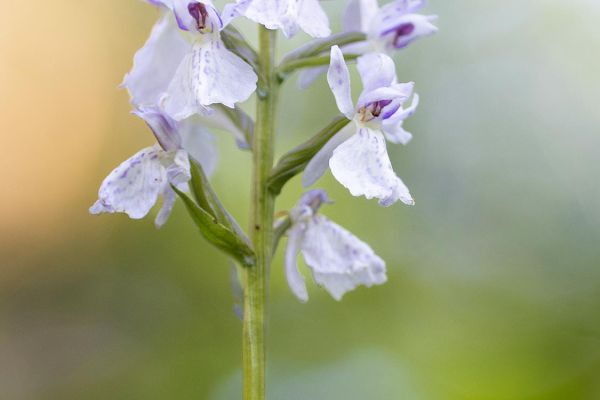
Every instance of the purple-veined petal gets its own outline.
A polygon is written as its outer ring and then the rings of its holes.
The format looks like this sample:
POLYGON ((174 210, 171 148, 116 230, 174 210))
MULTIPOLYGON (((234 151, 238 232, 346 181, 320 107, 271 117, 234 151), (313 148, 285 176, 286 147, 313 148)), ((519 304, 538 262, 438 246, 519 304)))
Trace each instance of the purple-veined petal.
POLYGON ((192 62, 193 74, 193 85, 197 100, 201 104, 205 106, 216 103, 220 103, 233 109, 236 103, 244 101, 256 90, 257 77, 252 68, 240 58, 226 48, 221 40, 212 40, 207 42, 194 46, 192 62))
POLYGON ((364 196, 368 199, 375 198, 379 199, 379 205, 388 206, 399 200, 408 205, 413 205, 414 201, 405 185, 394 173, 387 151, 384 137, 382 132, 363 127, 354 135, 335 149, 329 163, 332 173, 337 180, 350 191, 353 196, 364 196))
POLYGON ((125 212, 130 218, 137 219, 143 218, 155 204, 167 181, 167 173, 160 161, 164 153, 160 146, 156 145, 141 150, 118 166, 102 183, 99 192, 99 199, 90 209, 91 214, 125 212))
POLYGON ((171 151, 181 148, 181 138, 178 132, 177 122, 156 107, 140 107, 132 112, 132 113, 144 120, 155 136, 158 142, 165 151, 171 151))
POLYGON ((132 103, 137 106, 150 106, 158 104, 160 97, 166 90, 181 61, 189 50, 190 45, 181 34, 172 17, 169 13, 165 13, 155 25, 147 42, 134 56, 133 68, 125 77, 122 85, 129 91, 132 103))
POLYGON ((197 43, 194 47, 191 54, 186 55, 170 85, 168 91, 163 100, 162 104, 166 112, 177 120, 184 119, 194 114, 207 114, 207 106, 216 103, 221 103, 229 107, 234 107, 235 103, 246 100, 256 89, 257 76, 249 65, 240 58, 225 48, 220 39, 197 43))
POLYGON ((387 100, 393 101, 397 100, 402 103, 409 99, 412 94, 414 86, 414 82, 395 84, 388 87, 380 87, 370 91, 364 91, 361 94, 357 103, 357 107, 363 107, 375 102, 387 100))
POLYGON ((334 95, 338 109, 346 116, 350 119, 354 116, 355 112, 351 94, 351 85, 349 72, 342 53, 339 47, 336 45, 331 48, 330 63, 327 75, 327 79, 330 87, 334 95))
POLYGON ((327 15, 321 7, 319 0, 302 0, 300 3, 300 8, 298 13, 297 22, 299 26, 304 32, 313 37, 320 38, 329 36, 331 32, 327 15))
POLYGON ((302 182, 304 187, 312 186, 325 172, 329 165, 329 161, 335 149, 349 138, 356 133, 356 126, 353 124, 349 124, 343 128, 330 139, 317 153, 308 163, 302 175, 302 182))
POLYGON ((302 253, 306 263, 311 269, 316 282, 327 290, 333 298, 339 301, 345 293, 361 285, 368 287, 378 284, 383 284, 387 279, 386 275, 385 262, 373 252, 371 248, 348 231, 321 215, 315 215, 306 222, 306 228, 302 242, 302 253))
POLYGON ((350 0, 347 5, 343 13, 342 22, 342 29, 346 32, 358 31, 367 33, 372 20, 376 15, 379 9, 377 0, 350 0))
POLYGON ((301 248, 304 235, 304 228, 302 222, 288 230, 288 239, 285 254, 285 272, 288 285, 292 292, 301 302, 308 302, 308 295, 306 285, 304 279, 298 270, 297 260, 298 254, 301 248))
POLYGON ((357 62, 357 66, 363 85, 363 92, 371 91, 378 88, 385 87, 389 87, 397 81, 394 61, 387 55, 379 53, 369 53, 358 58, 357 62))

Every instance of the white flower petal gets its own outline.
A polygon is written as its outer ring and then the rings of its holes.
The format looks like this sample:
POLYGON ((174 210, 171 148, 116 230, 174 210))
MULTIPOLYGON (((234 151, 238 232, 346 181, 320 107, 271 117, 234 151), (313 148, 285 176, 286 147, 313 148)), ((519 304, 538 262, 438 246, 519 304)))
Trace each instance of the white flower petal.
POLYGON ((302 242, 302 251, 306 264, 311 268, 315 281, 326 289, 336 300, 340 300, 345 293, 361 285, 368 287, 383 283, 387 280, 386 275, 385 262, 373 252, 371 248, 348 231, 323 216, 316 215, 306 222, 307 227, 302 242))
POLYGON ((384 133, 387 140, 393 143, 407 145, 412 139, 413 135, 402 128, 402 123, 385 127, 384 128, 384 133))
POLYGON ((377 0, 350 0, 345 8, 342 19, 342 29, 346 32, 359 31, 367 33, 371 22, 379 10, 377 0))
POLYGON ((178 121, 185 119, 195 114, 207 114, 209 109, 199 103, 195 94, 195 88, 197 81, 194 75, 193 66, 193 57, 192 53, 188 53, 181 62, 177 70, 168 87, 167 91, 160 100, 160 103, 165 112, 172 118, 178 121))
POLYGON ((352 118, 355 113, 354 107, 351 96, 351 85, 349 72, 342 53, 339 47, 336 45, 331 48, 330 63, 327 76, 328 83, 333 93, 339 110, 350 119, 352 118))
POLYGON ((387 55, 380 53, 369 53, 358 58, 357 62, 357 66, 363 85, 363 91, 371 91, 378 88, 387 87, 396 82, 396 73, 394 61, 387 55))
POLYGON ((373 20, 369 32, 369 38, 375 41, 379 40, 384 42, 387 48, 392 49, 400 49, 407 46, 418 38, 428 36, 438 31, 438 28, 431 23, 438 18, 435 16, 428 16, 414 13, 423 5, 423 2, 394 1, 383 6, 377 15, 373 20))
POLYGON ((303 226, 301 223, 288 230, 288 238, 285 256, 285 269, 287 282, 291 290, 302 303, 308 301, 308 295, 306 285, 304 279, 298 270, 297 261, 298 254, 300 250, 304 235, 303 226))
POLYGON ((388 87, 380 87, 370 91, 363 91, 360 96, 357 105, 359 108, 374 102, 385 100, 398 100, 402 103, 408 99, 411 95, 415 83, 410 82, 408 83, 394 84, 388 87))
POLYGON ((178 123, 156 107, 140 107, 135 110, 132 113, 144 120, 155 136, 158 142, 165 151, 170 151, 179 149, 181 146, 181 138, 178 132, 178 123))
POLYGON ((123 212, 128 214, 130 218, 137 219, 143 218, 155 204, 167 181, 167 172, 161 164, 161 158, 165 152, 156 145, 141 150, 116 168, 103 182, 99 191, 99 199, 90 209, 91 214, 123 212))
POLYGON ((195 44, 191 53, 185 56, 169 86, 168 91, 162 100, 162 106, 171 117, 177 120, 182 120, 194 114, 208 114, 208 104, 221 103, 229 107, 233 108, 236 102, 244 101, 253 93, 256 88, 257 77, 252 68, 240 58, 226 49, 221 40, 217 39, 195 44))
POLYGON ((182 139, 182 147, 193 158, 200 163, 206 175, 211 176, 216 168, 218 157, 218 153, 216 148, 214 136, 200 123, 198 119, 192 117, 180 122, 179 127, 179 133, 182 139))
POLYGON ((368 199, 379 198, 379 205, 388 206, 394 203, 399 199, 406 204, 413 206, 414 202, 407 188, 394 172, 388 155, 384 138, 381 132, 366 128, 362 128, 354 135, 335 149, 329 163, 332 173, 337 180, 350 191, 353 196, 364 196, 368 199))
POLYGON ((162 194, 162 205, 159 211, 156 216, 154 223, 156 228, 160 228, 166 223, 168 219, 171 214, 173 208, 176 201, 176 194, 174 190, 170 186, 166 186, 162 194))
POLYGON ((183 184, 187 183, 191 178, 189 158, 187 151, 183 150, 178 150, 175 152, 171 152, 167 153, 169 158, 169 162, 166 168, 167 178, 169 183, 178 187, 183 184))
POLYGON ((302 0, 298 16, 297 23, 304 32, 313 37, 320 38, 329 36, 331 33, 328 17, 322 8, 318 0, 302 0))
POLYGON ((330 139, 317 153, 309 162, 305 168, 302 178, 302 182, 304 187, 312 186, 325 172, 329 165, 329 161, 335 149, 341 144, 350 138, 355 132, 356 127, 352 123, 343 128, 330 139))
POLYGON ((192 62, 193 74, 193 87, 198 103, 206 106, 216 103, 221 103, 233 109, 235 103, 245 101, 256 89, 257 77, 252 68, 239 57, 227 49, 221 40, 212 40, 194 46, 192 62))
POLYGON ((295 35, 301 27, 308 34, 315 37, 324 37, 330 34, 329 26, 327 17, 317 0, 238 0, 236 4, 224 6, 223 18, 225 26, 234 18, 242 15, 270 29, 276 30, 281 29, 284 35, 289 38, 295 35))
POLYGON ((156 23, 148 40, 145 44, 134 56, 133 68, 125 77, 122 85, 129 91, 132 103, 138 106, 150 106, 158 104, 160 98, 166 90, 178 67, 188 50, 190 45, 181 34, 170 13, 165 13, 160 20, 156 23))

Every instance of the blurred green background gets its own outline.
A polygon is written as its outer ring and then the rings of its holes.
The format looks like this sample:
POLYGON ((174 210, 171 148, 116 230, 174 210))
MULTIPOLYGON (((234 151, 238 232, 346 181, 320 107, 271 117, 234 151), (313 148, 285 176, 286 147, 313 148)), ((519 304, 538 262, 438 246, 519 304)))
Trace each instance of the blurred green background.
MULTIPOLYGON (((355 290, 339 304, 311 283, 309 304, 300 304, 287 289, 279 253, 272 274, 269 338, 269 388, 271 399, 568 400, 600 399, 600 94, 600 3, 595 0, 493 1, 431 0, 427 12, 439 14, 439 35, 418 42, 397 56, 400 80, 414 80, 423 104, 406 126, 416 137, 408 147, 389 146, 394 166, 417 200, 416 207, 379 208, 374 201, 353 198, 327 174, 317 185, 328 189, 336 204, 323 209, 326 214, 364 239, 388 262, 389 282, 382 287, 355 290)), ((118 163, 153 140, 141 121, 130 115, 127 93, 116 88, 158 15, 152 8, 134 0, 60 0, 49 2, 0 0, 0 114, 3 149, 0 165, 5 178, 0 199, 0 400, 132 399, 239 399, 240 322, 234 314, 227 259, 201 241, 180 203, 166 227, 156 231, 150 218, 134 222, 121 215, 94 217, 87 215, 101 181, 118 163)), ((280 115, 278 154, 303 141, 330 120, 336 106, 323 80, 305 92, 297 91, 294 78, 285 84, 280 115)), ((213 183, 226 204, 244 225, 248 209, 249 155, 236 150, 232 138, 220 133, 220 166, 213 183)), ((302 191, 296 178, 288 186, 276 209, 287 210, 302 191)), ((342 1, 323 2, 337 27, 342 1)), ((250 38, 255 37, 252 25, 241 23, 250 38)), ((280 50, 308 39, 302 34, 280 50)))

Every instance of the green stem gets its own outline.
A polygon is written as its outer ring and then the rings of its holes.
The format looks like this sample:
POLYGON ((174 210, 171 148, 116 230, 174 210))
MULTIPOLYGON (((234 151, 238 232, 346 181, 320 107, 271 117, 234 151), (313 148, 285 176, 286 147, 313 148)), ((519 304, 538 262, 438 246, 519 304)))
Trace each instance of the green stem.
POLYGON ((276 33, 261 26, 259 33, 259 66, 261 78, 258 89, 255 132, 253 139, 253 191, 251 201, 251 237, 257 258, 255 267, 245 268, 244 314, 243 325, 243 400, 265 400, 265 363, 266 309, 268 282, 268 272, 270 267, 273 235, 273 216, 274 198, 268 189, 267 182, 273 163, 275 106, 277 98, 277 84, 274 65, 276 33))
MULTIPOLYGON (((287 75, 296 70, 296 69, 329 65, 330 61, 330 55, 325 55, 323 56, 318 56, 296 59, 286 62, 279 67, 278 70, 279 80, 283 79, 287 75)), ((343 56, 347 62, 357 59, 361 55, 357 54, 347 54, 343 56)))

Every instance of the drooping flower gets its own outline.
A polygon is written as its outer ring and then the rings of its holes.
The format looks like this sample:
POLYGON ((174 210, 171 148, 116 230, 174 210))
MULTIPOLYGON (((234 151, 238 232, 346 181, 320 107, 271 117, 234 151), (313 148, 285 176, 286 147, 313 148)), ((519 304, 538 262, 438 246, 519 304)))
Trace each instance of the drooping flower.
POLYGON ((387 280, 385 262, 373 252, 371 248, 348 231, 325 217, 317 213, 321 205, 328 201, 327 194, 321 190, 311 190, 303 195, 296 207, 290 213, 292 225, 288 232, 288 242, 285 255, 285 268, 288 285, 296 297, 305 303, 309 299, 304 279, 298 270, 297 261, 298 253, 302 252, 306 265, 310 268, 316 283, 325 288, 335 300, 340 300, 345 293, 361 285, 369 287, 373 285, 383 284, 387 280))
POLYGON ((163 201, 162 206, 155 220, 156 227, 160 227, 167 221, 176 199, 176 194, 171 187, 172 184, 182 190, 187 190, 187 183, 190 178, 189 155, 200 163, 207 174, 211 174, 216 164, 216 153, 212 136, 193 118, 182 121, 175 121, 156 108, 143 108, 133 112, 147 123, 159 143, 141 150, 122 163, 105 178, 99 190, 99 198, 90 209, 91 214, 125 212, 130 218, 137 219, 144 218, 162 195, 163 201))
POLYGON ((224 7, 223 18, 226 24, 232 19, 238 16, 244 16, 251 20, 263 25, 269 29, 281 29, 285 36, 289 38, 295 35, 300 29, 312 37, 326 37, 330 35, 329 21, 318 0, 237 0, 236 3, 229 4, 224 7))
POLYGON ((152 4, 160 6, 166 11, 154 27, 146 45, 135 54, 133 70, 126 76, 123 84, 130 92, 134 106, 150 106, 159 104, 172 119, 182 120, 194 114, 205 114, 209 112, 209 105, 219 103, 231 108, 236 103, 246 100, 256 89, 257 76, 251 67, 239 57, 227 49, 219 36, 224 25, 216 9, 209 0, 202 2, 195 0, 149 0, 152 4))
MULTIPOLYGON (((438 16, 424 15, 416 13, 425 5, 425 0, 396 0, 379 8, 377 0, 350 0, 347 5, 342 18, 342 28, 344 32, 364 32, 367 36, 366 40, 350 44, 342 47, 343 54, 367 54, 373 52, 390 54, 397 50, 404 48, 417 39, 437 32, 437 27, 432 23, 438 16)), ((299 75, 299 87, 304 88, 309 86, 322 74, 326 72, 326 67, 316 67, 302 70, 299 75)))
POLYGON ((349 72, 341 51, 337 45, 331 48, 331 59, 328 75, 328 81, 339 109, 347 118, 354 121, 354 126, 349 125, 336 134, 311 160, 304 171, 303 182, 305 186, 310 186, 321 176, 329 166, 335 178, 355 196, 364 196, 369 199, 378 198, 381 205, 388 206, 399 200, 406 204, 413 205, 414 201, 405 185, 394 173, 387 151, 385 138, 394 143, 406 143, 413 137, 402 128, 403 120, 413 114, 418 104, 418 95, 414 94, 412 104, 406 108, 402 106, 413 94, 413 83, 397 83, 394 62, 384 54, 370 53, 358 59, 358 69, 363 85, 363 91, 355 107, 352 101, 349 72))

